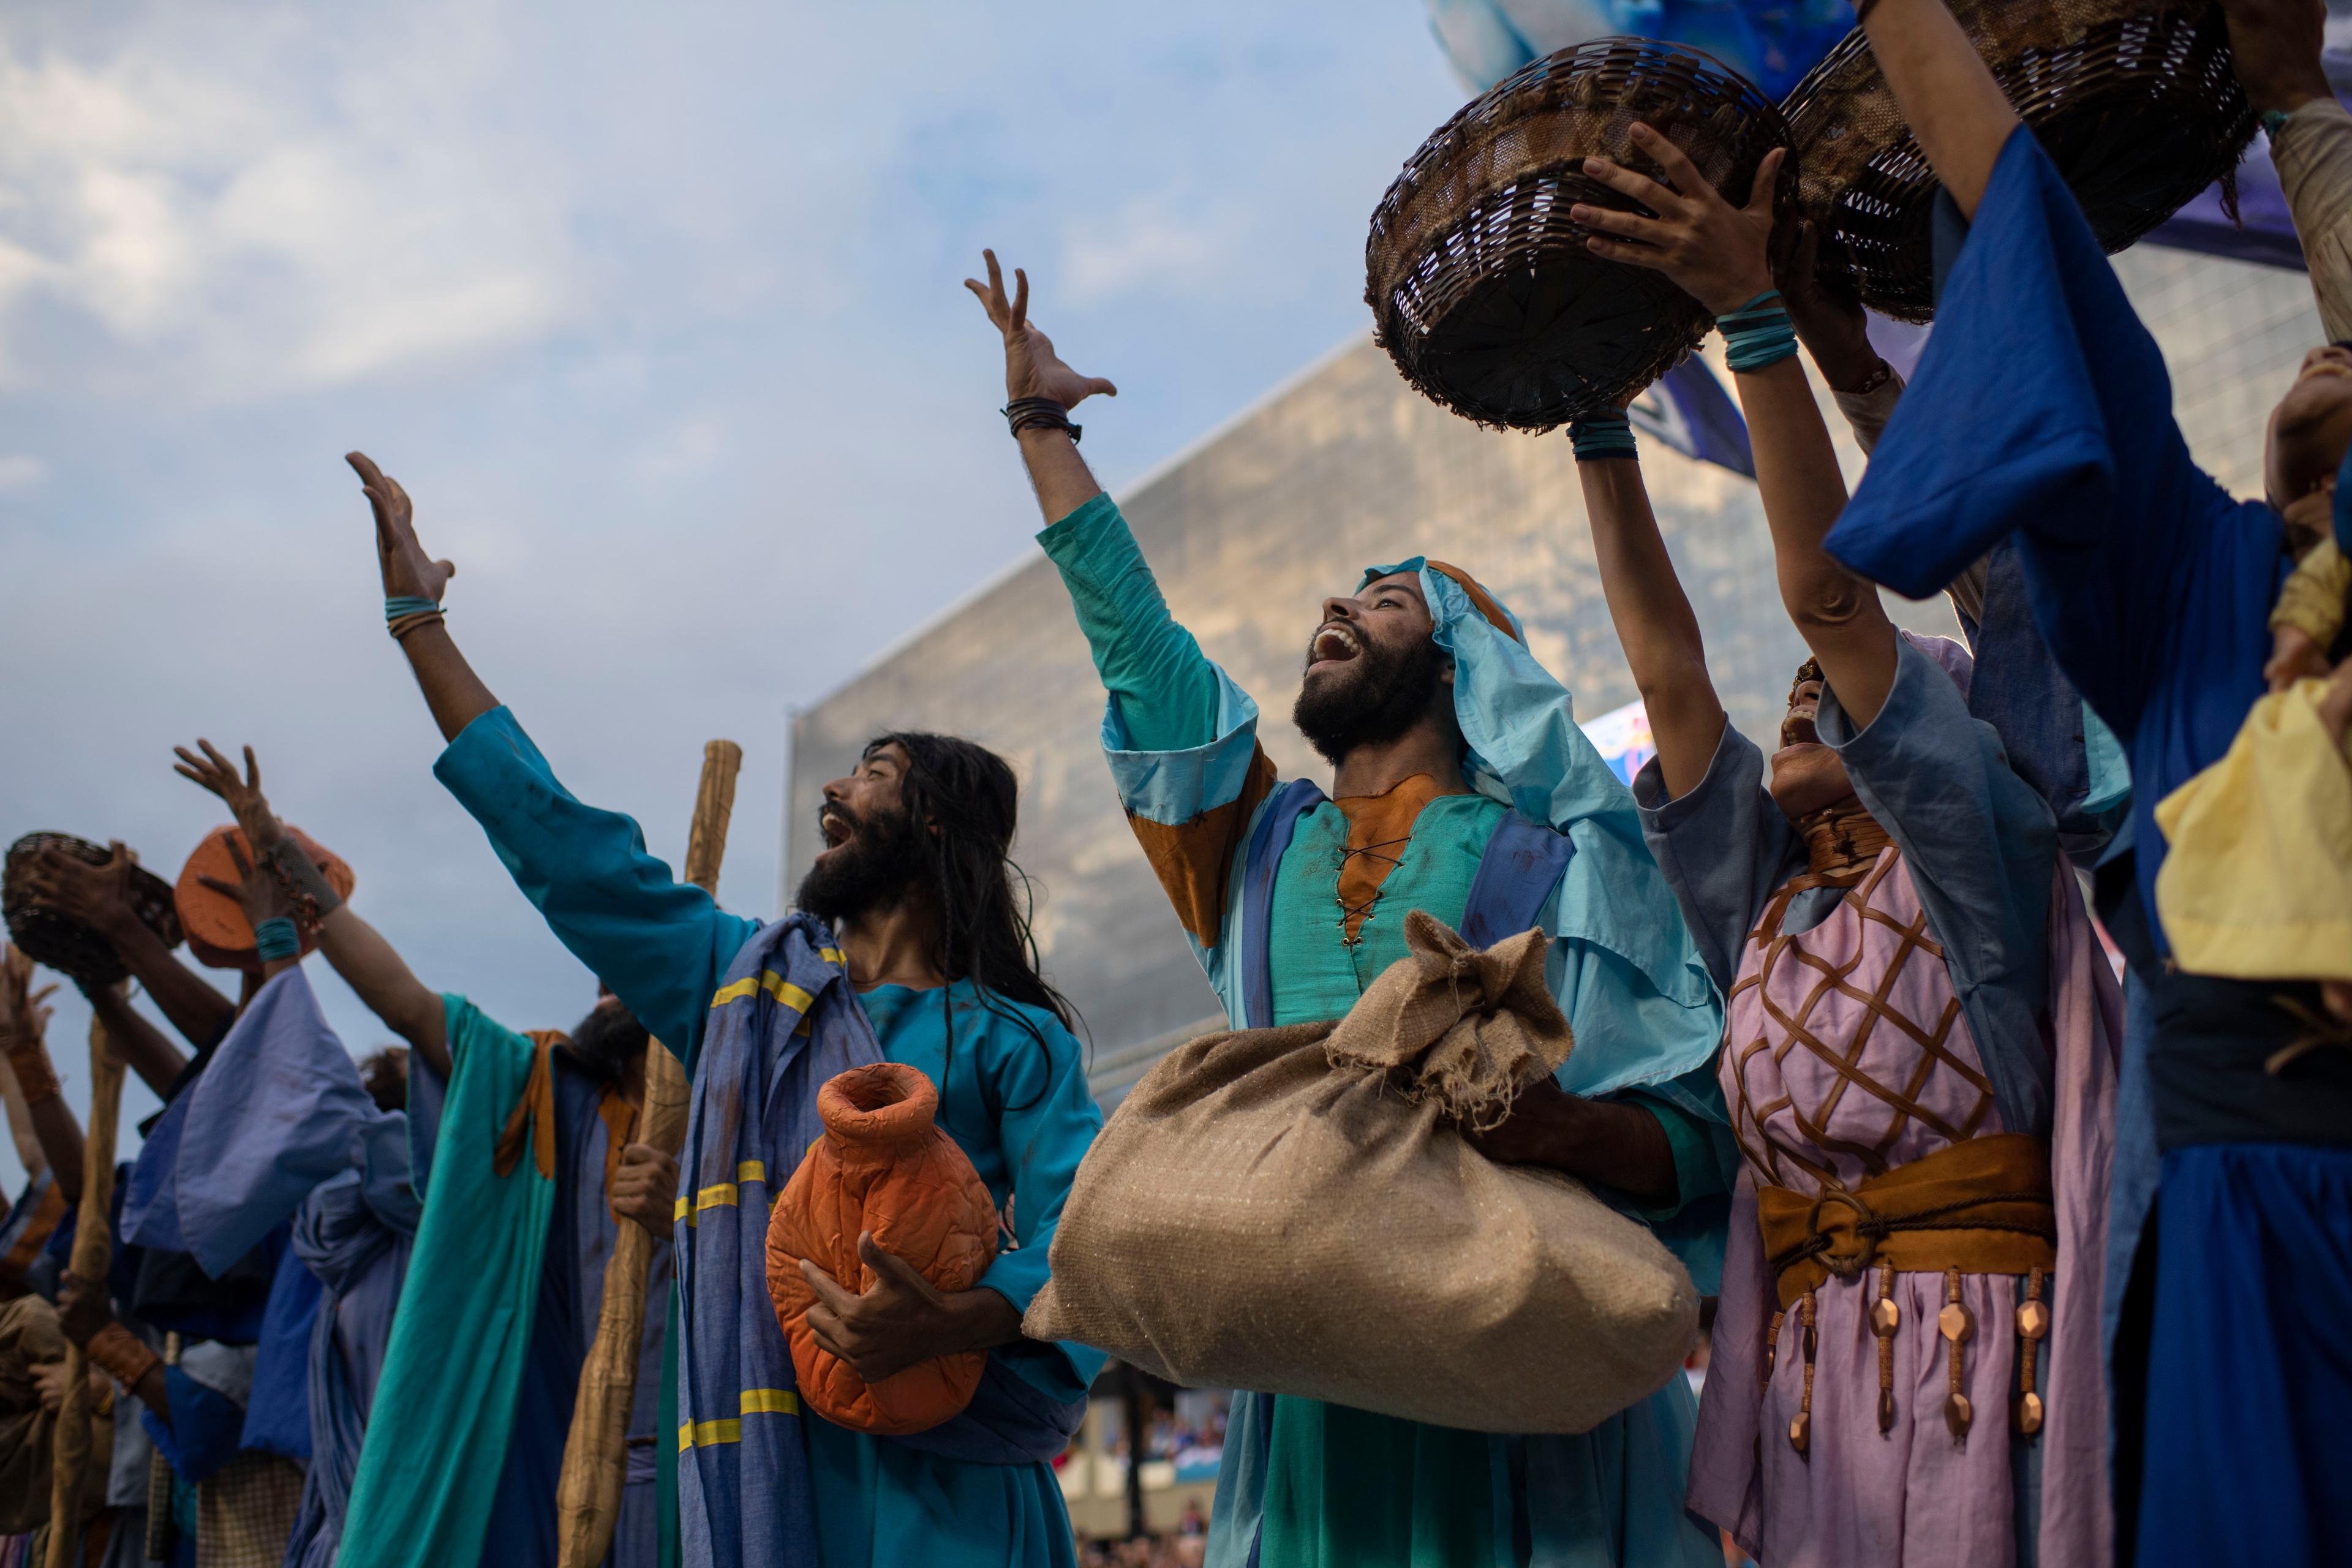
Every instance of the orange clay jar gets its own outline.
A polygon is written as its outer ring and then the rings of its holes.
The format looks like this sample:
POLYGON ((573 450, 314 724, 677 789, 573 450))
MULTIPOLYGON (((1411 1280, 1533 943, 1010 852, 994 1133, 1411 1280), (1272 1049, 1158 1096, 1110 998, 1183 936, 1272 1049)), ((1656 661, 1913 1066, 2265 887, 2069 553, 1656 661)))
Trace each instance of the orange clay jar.
POLYGON ((935 1122, 939 1094, 929 1078, 911 1066, 885 1062, 844 1071, 819 1089, 817 1109, 824 1129, 773 1205, 766 1242, 769 1290, 793 1356, 800 1396, 811 1410, 839 1426, 883 1436, 921 1432, 953 1418, 970 1403, 986 1366, 985 1351, 966 1352, 921 1362, 874 1384, 816 1343, 805 1318, 815 1299, 797 1266, 805 1258, 847 1288, 864 1292, 877 1282, 856 1251, 861 1232, 871 1231, 881 1249, 907 1262, 939 1291, 950 1294, 973 1289, 997 1252, 998 1220, 991 1194, 965 1153, 935 1122))

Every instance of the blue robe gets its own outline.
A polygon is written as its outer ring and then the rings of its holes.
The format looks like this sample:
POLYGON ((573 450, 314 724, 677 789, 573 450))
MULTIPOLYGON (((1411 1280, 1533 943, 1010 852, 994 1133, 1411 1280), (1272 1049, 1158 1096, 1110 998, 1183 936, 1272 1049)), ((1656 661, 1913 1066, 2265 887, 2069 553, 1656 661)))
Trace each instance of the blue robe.
MULTIPOLYGON (((2120 1417, 2118 1529, 2143 1563, 2321 1560, 2340 1531, 2330 1499, 2352 1451, 2338 1427, 2278 1416, 2352 1404, 2352 1366, 2338 1344, 2352 1290, 2352 1054, 2322 1049, 2290 1075, 2267 1073, 2264 1058, 2303 1028, 2273 997, 2299 989, 2216 981, 2170 972, 2154 891, 2167 847, 2153 816, 2157 803, 2224 753, 2264 686, 2269 614, 2289 564, 2282 518, 2266 503, 2236 501, 2195 464, 2173 416, 2166 366, 2053 164, 2022 130, 2005 146, 1940 300, 1937 331, 1828 547, 1852 569, 1916 597, 1935 590, 1996 541, 2014 535, 2037 625, 2061 668, 2127 752, 2137 897, 2110 924, 2150 994, 2148 1048, 2126 1067, 2126 1095, 2147 1094, 2161 1161, 2151 1222, 2161 1245, 2136 1266, 2112 1382, 2120 1417), (2267 1276, 2293 1258, 2294 1291, 2271 1290, 2267 1276)), ((2118 1171, 2119 1191, 2145 1191, 2134 1172, 2118 1171)))
MULTIPOLYGON (((475 720, 443 753, 435 773, 483 826, 494 849, 560 939, 695 1070, 716 991, 759 922, 728 913, 645 851, 641 832, 628 816, 587 806, 568 794, 510 713, 501 707, 475 720)), ((1072 1563, 1073 1539, 1056 1480, 1046 1464, 976 1464, 833 1426, 788 1398, 747 1398, 740 1410, 683 1412, 678 1444, 686 1451, 740 1443, 745 1425, 779 1419, 797 1422, 806 1476, 745 1477, 745 1486, 808 1487, 809 1519, 780 1521, 777 1540, 730 1540, 728 1521, 685 1524, 690 1560, 783 1562, 812 1535, 824 1568, 920 1562, 947 1568, 1072 1563)), ((1076 1041, 1042 1009, 1024 1009, 1025 1026, 980 1005, 967 982, 940 992, 882 986, 858 996, 886 1058, 916 1066, 941 1088, 940 1123, 967 1153, 1000 1206, 1011 1204, 1017 1247, 1002 1253, 979 1281, 1024 1310, 1045 1277, 1049 1247, 1072 1174, 1098 1125, 1076 1041), (946 1020, 951 1005, 957 1016, 951 1056, 946 1020)), ((1077 1346, 1013 1346, 1021 1376, 1065 1399, 1081 1398, 1102 1358, 1077 1346)), ((680 1195, 685 1213, 767 1201, 790 1171, 776 1169, 680 1195)))
POLYGON ((411 1184, 404 1117, 381 1111, 365 1091, 352 1058, 327 1024, 301 969, 269 980, 215 1048, 205 1072, 184 1092, 167 1189, 182 1241, 206 1269, 224 1269, 290 1218, 294 1243, 264 1323, 287 1317, 301 1294, 288 1279, 302 1280, 310 1300, 300 1389, 288 1394, 285 1369, 268 1362, 257 1368, 244 1445, 288 1453, 287 1420, 300 1420, 301 1457, 310 1459, 299 1515, 287 1554, 288 1568, 327 1568, 337 1549, 363 1427, 419 1206, 411 1184))

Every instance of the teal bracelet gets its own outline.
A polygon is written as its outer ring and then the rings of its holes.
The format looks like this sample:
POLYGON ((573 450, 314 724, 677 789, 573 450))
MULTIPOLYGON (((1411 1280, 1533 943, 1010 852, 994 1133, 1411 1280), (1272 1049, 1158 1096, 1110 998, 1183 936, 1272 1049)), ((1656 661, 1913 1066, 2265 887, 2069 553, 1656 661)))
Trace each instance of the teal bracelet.
POLYGON ((2260 117, 2261 127, 2269 139, 2275 140, 2292 118, 2290 111, 2279 110, 2263 111, 2260 117))
POLYGON ((1725 337, 1727 366, 1735 373, 1756 372, 1793 355, 1797 349, 1796 332, 1777 289, 1767 290, 1736 310, 1717 318, 1717 325, 1725 337))
POLYGON ((264 963, 297 958, 301 951, 298 930, 290 919, 277 917, 264 920, 255 926, 256 953, 264 963))
POLYGON ((1629 420, 1622 411, 1580 416, 1570 424, 1570 436, 1576 462, 1638 458, 1638 448, 1629 420))
POLYGON ((388 624, 410 616, 440 611, 442 606, 433 599, 418 596, 387 596, 384 601, 385 617, 388 624))

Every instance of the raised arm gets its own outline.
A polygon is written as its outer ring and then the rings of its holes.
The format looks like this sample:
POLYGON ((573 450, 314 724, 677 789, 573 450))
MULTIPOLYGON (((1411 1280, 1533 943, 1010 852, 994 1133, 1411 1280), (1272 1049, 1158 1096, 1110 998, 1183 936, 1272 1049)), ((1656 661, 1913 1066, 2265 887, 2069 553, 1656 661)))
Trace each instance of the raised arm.
POLYGON ((2326 338, 2338 342, 2352 336, 2352 114, 2334 97, 2322 60, 2326 10, 2323 0, 2225 0, 2234 68, 2253 109, 2286 117, 2270 129, 2270 151, 2305 258, 2326 338))
POLYGON ((1079 376, 1057 357, 1050 341, 1028 317, 1029 289, 1024 271, 1015 268, 1015 294, 1007 300, 1000 264, 992 251, 984 253, 990 281, 965 280, 1004 340, 1007 392, 1022 454, 1047 524, 1039 541, 1060 571, 1105 687, 1116 701, 1130 749, 1150 752, 1187 750, 1214 742, 1223 730, 1223 681, 1191 634, 1174 620, 1132 535, 1079 455, 1066 413, 1088 395, 1117 394, 1108 380, 1079 376))
POLYGON ((703 889, 676 879, 667 865, 647 853, 635 820, 581 803, 559 784, 544 757, 457 650, 438 605, 455 567, 427 556, 415 531, 412 504, 405 491, 361 453, 349 456, 373 508, 389 621, 448 746, 436 764, 435 773, 476 819, 520 888, 545 917, 551 931, 665 1045, 691 1061, 717 979, 757 922, 725 913, 703 889))
POLYGON ((450 1077, 443 998, 418 981, 394 948, 341 900, 295 841, 286 837, 260 786, 257 763, 251 747, 244 748, 244 775, 207 741, 198 740, 201 753, 177 747, 174 771, 220 797, 229 807, 256 854, 272 866, 283 890, 310 906, 304 913, 314 921, 320 952, 379 1019, 418 1051, 443 1079, 450 1077))
POLYGON ((1858 726, 1866 726, 1882 706, 1895 677, 1896 635, 1873 585, 1845 570, 1822 546, 1847 498, 1835 451, 1796 350, 1794 332, 1773 283, 1769 253, 1773 223, 1773 182, 1783 155, 1779 148, 1765 155, 1745 207, 1732 207, 1665 137, 1637 124, 1633 139, 1661 165, 1664 185, 1603 159, 1587 160, 1587 172, 1642 203, 1655 218, 1580 205, 1577 218, 1616 237, 1588 242, 1603 257, 1662 271, 1716 315, 1732 349, 1728 358, 1748 421, 1782 601, 1842 705, 1858 726))
POLYGON ((1654 517, 1638 461, 1634 457, 1589 457, 1580 452, 1578 468, 1607 606, 1652 727, 1664 784, 1671 797, 1679 798, 1699 786, 1719 743, 1727 716, 1707 671, 1701 629, 1679 581, 1654 517))
POLYGON ((1024 269, 1015 268, 1015 293, 1008 300, 999 262, 992 250, 983 250, 988 283, 967 279, 964 286, 974 293, 1003 336, 1006 364, 1007 406, 1045 520, 1050 524, 1066 517, 1102 490, 1076 448, 1076 431, 1063 416, 1090 395, 1117 395, 1116 386, 1106 378, 1080 376, 1058 358, 1048 337, 1027 318, 1029 285, 1024 269))
POLYGON ((1945 0, 1873 0, 1862 7, 1862 27, 1899 107, 1938 179, 1966 218, 1973 218, 2001 152, 2020 122, 1988 67, 1948 8, 1945 0))
MULTIPOLYGON (((120 959, 177 1031, 197 1050, 215 1043, 234 1019, 236 1005, 176 957, 137 915, 129 895, 129 880, 135 858, 117 841, 108 865, 94 867, 56 849, 43 850, 37 859, 26 882, 34 899, 83 922, 110 943, 120 959)), ((132 1066, 158 1094, 166 1091, 186 1059, 166 1045, 172 1062, 159 1087, 155 1076, 163 1070, 164 1061, 131 1058, 132 1066)))
POLYGON ((500 705, 450 638, 439 605, 456 568, 450 561, 431 559, 420 545, 413 523, 413 505, 404 489, 363 453, 348 453, 345 459, 359 475, 373 510, 387 618, 446 742, 453 741, 477 718, 500 705))
POLYGON ((45 1032, 50 1011, 45 1001, 56 987, 32 988, 33 961, 12 945, 0 944, 0 1050, 13 1069, 39 1154, 56 1176, 58 1188, 68 1203, 79 1203, 82 1180, 83 1138, 79 1123, 63 1100, 60 1084, 46 1049, 45 1032))

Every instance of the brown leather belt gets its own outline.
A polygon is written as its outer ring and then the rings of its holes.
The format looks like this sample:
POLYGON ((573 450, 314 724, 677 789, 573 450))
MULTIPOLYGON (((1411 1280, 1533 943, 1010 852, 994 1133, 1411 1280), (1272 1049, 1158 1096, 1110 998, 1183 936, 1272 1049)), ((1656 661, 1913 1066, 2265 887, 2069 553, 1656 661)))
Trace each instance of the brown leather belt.
POLYGON ((1783 1310, 1832 1278, 1853 1279, 1873 1266, 1889 1266, 1898 1272, 2022 1275, 2055 1266, 2056 1222, 2046 1145, 2041 1140, 2020 1133, 1970 1139, 1844 1189, 1832 1187, 1813 1195, 1778 1186, 1759 1186, 1757 1197, 1763 1244, 1783 1310))
POLYGON ((2044 1422, 2041 1398, 2035 1388, 2038 1345, 2053 1327, 2043 1283, 2055 1268, 2056 1223, 2047 1148, 2039 1138, 2002 1133, 1968 1140, 1846 1188, 1831 1186, 1813 1195, 1771 1185, 1758 1188, 1759 1228, 1780 1304, 1768 1330, 1763 1372, 1768 1385, 1783 1319, 1793 1307, 1800 1315, 1804 1371, 1801 1405, 1788 1436, 1797 1453, 1808 1453, 1816 1343, 1814 1290, 1832 1278, 1852 1281, 1874 1268, 1878 1276, 1870 1320, 1879 1350, 1879 1430, 1889 1431, 1895 1418, 1892 1344, 1903 1323, 1893 1283, 1896 1272, 1945 1275, 1946 1302, 1935 1328, 1949 1346, 1946 1420, 1955 1443, 1964 1442, 1974 1415, 1963 1391, 1963 1346, 1977 1332, 1973 1313, 1964 1303, 1960 1279, 1967 1274, 2024 1275, 2030 1281, 2016 1309, 2019 1384, 2011 1411, 2015 1430, 2030 1441, 2044 1422))

